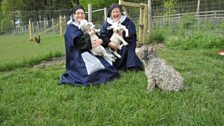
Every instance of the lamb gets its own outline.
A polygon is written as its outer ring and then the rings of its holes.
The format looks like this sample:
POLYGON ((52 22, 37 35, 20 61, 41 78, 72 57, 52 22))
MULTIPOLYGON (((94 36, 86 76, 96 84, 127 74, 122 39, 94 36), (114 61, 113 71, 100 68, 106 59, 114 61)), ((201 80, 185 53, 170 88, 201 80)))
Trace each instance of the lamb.
POLYGON ((147 45, 146 46, 142 46, 136 53, 140 59, 143 63, 145 68, 145 73, 148 79, 148 88, 147 86, 148 92, 149 92, 153 90, 156 86, 164 91, 177 91, 184 90, 185 88, 184 84, 184 80, 180 74, 172 67, 168 65, 167 64, 163 59, 158 58, 154 47, 147 45))
MULTIPOLYGON (((115 61, 115 59, 114 55, 108 53, 103 46, 100 45, 95 48, 93 48, 90 50, 94 56, 95 55, 102 56, 106 59, 113 62, 115 61)), ((96 33, 95 24, 94 26, 92 22, 88 22, 87 20, 81 20, 80 23, 79 28, 84 32, 88 32, 86 31, 92 30, 96 33)), ((91 42, 93 42, 97 39, 99 39, 99 37, 95 34, 92 34, 91 36, 90 34, 91 42)))
MULTIPOLYGON (((120 23, 114 23, 106 29, 110 30, 113 29, 113 33, 110 39, 110 41, 119 46, 118 50, 119 49, 123 48, 122 47, 122 46, 127 45, 129 44, 124 40, 123 35, 124 30, 125 32, 125 36, 128 37, 129 35, 128 29, 125 27, 127 26, 125 26, 120 23)), ((119 55, 116 49, 115 51, 114 49, 113 54, 119 58, 121 58, 120 53, 119 55)))

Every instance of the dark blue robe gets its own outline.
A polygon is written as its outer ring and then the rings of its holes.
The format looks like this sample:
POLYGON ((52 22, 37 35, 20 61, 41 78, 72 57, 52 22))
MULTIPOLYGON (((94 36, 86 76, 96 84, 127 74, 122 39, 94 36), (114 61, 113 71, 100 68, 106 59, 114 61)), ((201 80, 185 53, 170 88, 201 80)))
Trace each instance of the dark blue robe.
MULTIPOLYGON (((136 40, 137 42, 136 36, 136 32, 135 25, 127 16, 126 19, 120 24, 125 25, 129 32, 129 37, 125 37, 124 33, 123 35, 124 39, 129 43, 127 46, 123 46, 121 50, 120 49, 119 54, 121 54, 121 58, 116 60, 116 61, 114 64, 114 66, 118 69, 125 69, 123 70, 132 69, 142 69, 143 67, 143 65, 139 58, 137 56, 135 52, 136 46, 136 40)), ((105 21, 100 31, 100 35, 103 40, 104 41, 103 46, 107 47, 109 42, 110 42, 110 37, 112 36, 113 32, 112 30, 107 30, 107 27, 111 25, 111 24, 107 22, 109 21, 105 21)))
POLYGON ((66 59, 66 73, 64 73, 61 77, 60 83, 63 84, 85 85, 95 84, 99 84, 107 82, 111 80, 113 80, 119 77, 119 74, 116 68, 113 66, 102 57, 98 56, 97 57, 91 54, 88 50, 92 48, 90 38, 88 39, 89 36, 84 34, 76 25, 72 24, 70 24, 67 28, 65 35, 65 39, 66 59), (85 36, 87 36, 87 40, 86 38, 85 36))

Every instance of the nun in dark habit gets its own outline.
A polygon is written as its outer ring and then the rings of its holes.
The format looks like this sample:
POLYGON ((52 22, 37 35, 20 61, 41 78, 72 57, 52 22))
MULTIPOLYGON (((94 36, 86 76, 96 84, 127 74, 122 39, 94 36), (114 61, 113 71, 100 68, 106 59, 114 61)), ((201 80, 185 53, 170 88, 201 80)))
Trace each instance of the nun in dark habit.
POLYGON ((103 43, 104 47, 109 47, 113 49, 118 49, 118 46, 114 45, 110 40, 111 35, 112 37, 113 31, 114 30, 107 30, 107 27, 111 25, 112 23, 117 22, 121 23, 123 25, 128 29, 129 33, 129 37, 125 37, 125 34, 123 34, 124 39, 130 44, 127 45, 122 47, 122 48, 119 52, 121 56, 121 58, 117 58, 116 62, 114 64, 115 67, 120 70, 120 69, 125 70, 143 70, 143 65, 139 58, 137 56, 135 52, 136 46, 136 40, 137 42, 136 35, 136 31, 135 24, 126 16, 124 11, 123 11, 121 6, 117 4, 112 4, 108 11, 107 19, 104 23, 100 31, 100 35, 103 40, 103 43))
POLYGON ((102 57, 91 54, 90 49, 94 48, 103 43, 102 39, 99 39, 92 43, 91 44, 90 36, 93 32, 94 31, 90 31, 87 33, 82 32, 79 28, 79 24, 82 19, 85 19, 85 12, 83 7, 79 5, 73 9, 71 16, 71 20, 67 22, 68 26, 64 36, 65 40, 66 60, 66 71, 61 77, 60 83, 62 84, 83 85, 83 86, 101 84, 118 78, 119 74, 117 70, 112 64, 112 62, 108 61, 102 57))

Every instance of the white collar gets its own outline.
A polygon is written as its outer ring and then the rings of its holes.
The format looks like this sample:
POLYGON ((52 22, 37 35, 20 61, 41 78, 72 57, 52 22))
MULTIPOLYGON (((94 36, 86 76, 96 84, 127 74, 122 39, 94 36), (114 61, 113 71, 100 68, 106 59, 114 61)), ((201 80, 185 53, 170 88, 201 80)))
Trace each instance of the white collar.
MULTIPOLYGON (((119 21, 120 23, 124 22, 124 20, 128 17, 126 15, 122 15, 119 21)), ((112 18, 110 17, 111 18, 107 18, 107 22, 110 24, 113 24, 114 22, 112 18)))
POLYGON ((74 20, 73 20, 72 16, 70 16, 70 20, 68 22, 67 20, 67 25, 72 24, 78 27, 79 27, 79 23, 74 20))
POLYGON ((74 21, 71 22, 73 23, 69 23, 74 25, 78 27, 79 27, 80 24, 78 22, 74 21))

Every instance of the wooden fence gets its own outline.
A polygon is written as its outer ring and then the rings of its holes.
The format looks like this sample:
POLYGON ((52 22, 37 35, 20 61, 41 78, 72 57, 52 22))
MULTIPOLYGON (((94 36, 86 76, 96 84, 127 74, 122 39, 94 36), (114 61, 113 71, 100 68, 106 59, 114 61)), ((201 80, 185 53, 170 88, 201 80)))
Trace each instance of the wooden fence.
POLYGON ((50 32, 55 32, 55 29, 60 29, 58 30, 61 36, 62 36, 65 30, 66 20, 66 16, 61 16, 60 14, 59 19, 59 20, 57 24, 56 25, 54 20, 52 20, 52 22, 51 27, 48 27, 48 21, 44 21, 43 25, 42 23, 43 27, 41 29, 40 24, 41 23, 37 21, 36 23, 36 27, 34 27, 34 21, 33 23, 30 19, 29 22, 28 27, 29 35, 29 39, 32 40, 33 40, 34 36, 35 37, 33 34, 36 32, 34 31, 35 29, 37 34, 36 36, 38 36, 47 32, 52 31, 50 32))
POLYGON ((187 14, 188 15, 196 16, 194 17, 199 21, 197 22, 208 21, 224 21, 224 10, 215 10, 213 11, 207 11, 199 12, 183 13, 176 14, 165 16, 152 16, 152 18, 151 22, 154 24, 166 24, 168 20, 169 21, 171 20, 176 22, 180 22, 183 16, 187 14))
POLYGON ((136 3, 128 2, 121 0, 119 0, 119 4, 123 6, 134 7, 136 7, 140 9, 139 20, 138 29, 139 27, 138 39, 139 43, 137 44, 144 44, 146 43, 146 39, 148 27, 148 8, 147 4, 140 3, 136 3))

